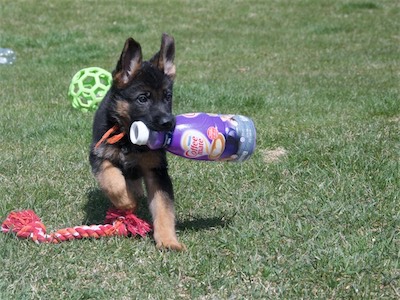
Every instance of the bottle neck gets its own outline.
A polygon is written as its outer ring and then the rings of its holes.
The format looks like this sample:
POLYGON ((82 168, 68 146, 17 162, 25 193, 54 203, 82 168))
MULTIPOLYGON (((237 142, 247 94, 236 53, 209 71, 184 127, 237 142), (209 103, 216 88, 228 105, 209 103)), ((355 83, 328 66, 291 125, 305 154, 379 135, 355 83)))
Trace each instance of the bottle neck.
POLYGON ((133 144, 138 145, 146 145, 153 150, 167 147, 170 145, 172 138, 172 132, 165 132, 153 131, 148 128, 143 122, 137 121, 132 124, 130 130, 130 139, 133 144))

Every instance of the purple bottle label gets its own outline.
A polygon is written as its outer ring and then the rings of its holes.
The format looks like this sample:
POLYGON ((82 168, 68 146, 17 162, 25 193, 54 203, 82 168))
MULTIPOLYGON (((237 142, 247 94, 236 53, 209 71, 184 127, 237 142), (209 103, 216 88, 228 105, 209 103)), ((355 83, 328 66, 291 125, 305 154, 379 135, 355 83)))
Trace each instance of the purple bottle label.
POLYGON ((169 144, 167 148, 170 152, 190 159, 226 161, 230 160, 237 161, 242 161, 247 159, 253 152, 255 148, 256 134, 254 124, 249 118, 238 115, 222 115, 202 113, 182 114, 176 117, 176 127, 167 144, 169 144))

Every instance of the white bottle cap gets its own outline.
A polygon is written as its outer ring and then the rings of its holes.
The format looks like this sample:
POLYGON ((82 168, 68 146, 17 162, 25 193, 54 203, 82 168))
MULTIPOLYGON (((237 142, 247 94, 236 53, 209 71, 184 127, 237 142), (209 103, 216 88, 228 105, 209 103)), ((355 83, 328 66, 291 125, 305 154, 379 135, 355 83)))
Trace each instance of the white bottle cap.
POLYGON ((150 130, 148 128, 142 121, 136 121, 131 125, 130 132, 130 139, 133 144, 140 145, 146 145, 149 139, 150 130))

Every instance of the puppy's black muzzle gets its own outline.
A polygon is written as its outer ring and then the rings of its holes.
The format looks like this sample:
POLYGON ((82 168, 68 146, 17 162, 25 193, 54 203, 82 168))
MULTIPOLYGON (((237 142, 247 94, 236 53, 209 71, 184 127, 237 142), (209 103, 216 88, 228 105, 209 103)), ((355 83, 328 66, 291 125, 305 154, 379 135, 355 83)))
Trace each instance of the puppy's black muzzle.
POLYGON ((155 121, 157 128, 155 128, 159 131, 169 131, 174 129, 176 122, 175 116, 173 115, 164 115, 164 116, 157 117, 155 121))

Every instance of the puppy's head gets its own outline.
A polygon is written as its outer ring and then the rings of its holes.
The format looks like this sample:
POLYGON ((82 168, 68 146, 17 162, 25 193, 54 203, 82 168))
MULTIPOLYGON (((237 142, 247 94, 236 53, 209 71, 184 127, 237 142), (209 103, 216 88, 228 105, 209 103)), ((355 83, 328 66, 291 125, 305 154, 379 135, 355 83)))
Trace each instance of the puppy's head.
POLYGON ((141 48, 140 44, 131 38, 127 39, 119 60, 113 74, 113 86, 112 86, 114 102, 114 117, 123 129, 128 131, 131 124, 135 121, 143 121, 151 130, 164 131, 168 131, 174 128, 175 124, 175 118, 172 112, 173 81, 175 77, 175 68, 174 61, 175 51, 174 38, 164 33, 162 37, 160 50, 148 61, 143 61, 141 48))

